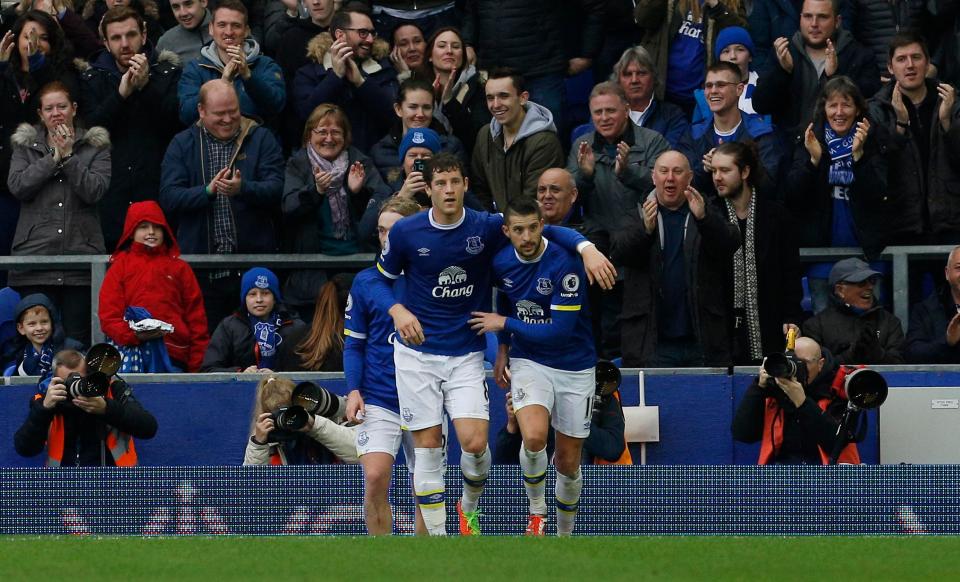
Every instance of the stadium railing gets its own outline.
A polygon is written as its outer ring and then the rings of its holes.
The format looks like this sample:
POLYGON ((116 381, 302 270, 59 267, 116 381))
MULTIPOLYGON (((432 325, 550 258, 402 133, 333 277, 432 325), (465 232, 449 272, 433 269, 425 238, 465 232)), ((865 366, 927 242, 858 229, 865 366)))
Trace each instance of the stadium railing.
MULTIPOLYGON (((375 254, 356 254, 337 256, 318 254, 278 254, 187 255, 182 256, 195 270, 212 268, 265 266, 277 270, 304 268, 320 269, 329 268, 362 268, 372 265, 375 254)), ((109 261, 109 255, 53 255, 47 256, 0 256, 0 270, 40 270, 47 269, 70 270, 89 270, 91 275, 91 326, 94 343, 105 340, 99 325, 98 310, 100 289, 109 261)), ((908 277, 910 261, 917 259, 944 258, 954 249, 953 245, 910 246, 888 246, 879 258, 892 262, 893 311, 906 328, 909 320, 909 292, 908 277)), ((834 261, 849 257, 863 256, 862 249, 854 247, 832 248, 800 248, 801 262, 834 261)))
MULTIPOLYGON (((318 254, 277 254, 191 255, 180 256, 196 270, 220 268, 248 268, 254 266, 265 266, 275 270, 306 268, 314 269, 335 268, 365 268, 373 263, 375 254, 354 254, 338 256, 318 254)), ((42 270, 46 269, 69 270, 89 270, 91 275, 91 318, 92 342, 96 343, 106 340, 100 328, 98 313, 100 289, 109 263, 109 255, 52 255, 50 256, 0 256, 0 270, 42 270)))

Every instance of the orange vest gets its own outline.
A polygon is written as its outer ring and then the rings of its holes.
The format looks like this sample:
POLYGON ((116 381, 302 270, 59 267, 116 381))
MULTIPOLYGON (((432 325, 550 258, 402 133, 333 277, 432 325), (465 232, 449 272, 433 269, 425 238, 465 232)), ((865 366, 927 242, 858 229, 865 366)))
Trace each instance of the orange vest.
MULTIPOLYGON (((783 433, 784 411, 775 398, 769 397, 765 400, 764 430, 758 462, 759 466, 769 464, 779 452, 783 442, 783 433)), ((838 463, 845 464, 861 464, 860 457, 855 443, 849 443, 844 447, 838 459, 838 463)), ((834 378, 830 390, 839 398, 846 375, 857 368, 841 366, 834 378)), ((822 447, 818 447, 822 464, 829 464, 831 451, 824 451, 822 447)), ((823 398, 817 402, 822 411, 826 411, 828 406, 833 402, 834 398, 823 398)))
MULTIPOLYGON (((137 466, 138 460, 133 438, 110 426, 106 436, 106 444, 114 460, 116 466, 137 466)), ((49 428, 47 441, 48 455, 46 466, 51 467, 58 467, 62 465, 65 446, 65 421, 62 414, 55 414, 49 428)), ((112 387, 108 387, 106 398, 112 399, 112 387)), ((34 400, 43 398, 43 394, 35 394, 34 400)))
MULTIPOLYGON (((623 453, 621 455, 616 461, 610 461, 597 457, 594 458, 594 464, 601 465, 633 465, 632 456, 630 452, 628 443, 625 440, 623 453)), ((618 401, 620 401, 619 391, 612 393, 618 401)))

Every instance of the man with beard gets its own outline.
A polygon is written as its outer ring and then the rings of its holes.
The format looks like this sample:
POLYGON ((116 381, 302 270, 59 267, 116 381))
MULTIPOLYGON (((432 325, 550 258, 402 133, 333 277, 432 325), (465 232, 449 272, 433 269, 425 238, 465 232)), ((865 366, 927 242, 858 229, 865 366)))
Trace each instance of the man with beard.
POLYGON ((790 216, 782 206, 757 194, 753 182, 762 172, 755 149, 750 145, 738 142, 728 142, 717 147, 713 154, 712 179, 728 221, 737 226, 742 243, 733 257, 731 275, 726 284, 728 301, 732 301, 733 325, 733 359, 735 365, 756 365, 765 354, 782 350, 783 336, 790 327, 798 331, 802 291, 800 282, 799 253, 790 216))

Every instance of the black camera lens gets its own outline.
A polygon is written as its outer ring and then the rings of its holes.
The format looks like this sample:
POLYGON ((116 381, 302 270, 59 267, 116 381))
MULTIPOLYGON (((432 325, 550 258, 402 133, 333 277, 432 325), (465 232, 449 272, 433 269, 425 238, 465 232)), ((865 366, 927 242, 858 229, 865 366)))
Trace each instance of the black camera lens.
POLYGON ((621 385, 622 377, 621 373, 618 367, 610 361, 604 360, 599 360, 595 367, 596 394, 605 395, 609 395, 616 391, 621 385))
POLYGON ((312 382, 302 382, 294 388, 291 399, 293 404, 302 407, 309 413, 331 419, 342 416, 341 409, 342 404, 340 397, 327 389, 312 382))
POLYGON ((309 416, 306 410, 300 406, 291 406, 287 407, 282 407, 273 412, 272 416, 276 428, 280 430, 289 431, 294 431, 299 430, 306 426, 309 420, 309 416))
POLYGON ((85 377, 75 372, 68 375, 64 382, 70 399, 82 396, 85 397, 101 397, 106 395, 107 390, 109 383, 109 378, 101 374, 95 373, 85 377))
POLYGON ((775 352, 767 355, 763 368, 768 375, 778 378, 790 378, 795 376, 797 368, 795 362, 784 353, 775 352))

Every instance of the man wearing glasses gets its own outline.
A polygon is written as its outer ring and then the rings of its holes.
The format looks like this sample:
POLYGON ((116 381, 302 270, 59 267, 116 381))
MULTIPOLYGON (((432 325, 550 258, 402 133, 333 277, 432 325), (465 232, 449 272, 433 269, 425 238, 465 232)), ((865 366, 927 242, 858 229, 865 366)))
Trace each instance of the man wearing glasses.
POLYGON ((366 152, 387 132, 394 118, 393 98, 397 90, 395 71, 386 59, 386 55, 374 50, 374 42, 377 34, 370 16, 362 5, 348 4, 334 15, 330 25, 331 39, 319 34, 308 46, 307 52, 311 62, 298 69, 293 85, 295 110, 304 121, 318 104, 327 103, 339 105, 346 113, 352 128, 352 145, 366 152))
POLYGON ((738 65, 724 61, 715 63, 708 68, 704 85, 704 95, 713 118, 693 124, 681 140, 678 149, 686 155, 694 172, 694 186, 705 194, 716 194, 712 179, 712 156, 716 147, 727 142, 752 142, 756 145, 766 178, 751 176, 758 189, 764 190, 777 182, 782 162, 783 147, 772 125, 761 116, 743 111, 739 108, 739 100, 745 86, 738 65))

